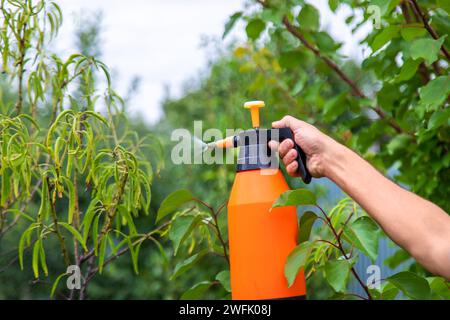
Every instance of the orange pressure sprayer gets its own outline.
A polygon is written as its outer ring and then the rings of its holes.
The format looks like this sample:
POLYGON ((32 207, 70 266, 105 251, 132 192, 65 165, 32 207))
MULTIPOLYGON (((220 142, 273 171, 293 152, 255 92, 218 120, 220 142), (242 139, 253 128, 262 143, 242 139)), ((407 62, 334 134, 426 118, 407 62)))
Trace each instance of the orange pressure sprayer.
MULTIPOLYGON (((281 194, 289 189, 287 182, 279 169, 278 164, 274 167, 270 160, 270 150, 266 144, 272 139, 280 141, 290 138, 295 142, 290 128, 274 129, 261 129, 259 122, 259 109, 264 106, 264 101, 254 101, 245 103, 244 107, 250 109, 253 128, 242 132, 238 135, 214 142, 216 148, 240 147, 237 165, 237 172, 232 189, 228 205, 228 224, 230 255, 230 267, 232 299, 286 299, 305 298, 306 292, 304 275, 301 271, 290 288, 284 275, 284 267, 287 257, 296 245, 298 229, 296 207, 283 207, 271 209, 274 202, 281 194)), ((309 184, 311 177, 306 166, 306 156, 299 146, 295 145, 298 157, 299 172, 304 182, 309 184)))

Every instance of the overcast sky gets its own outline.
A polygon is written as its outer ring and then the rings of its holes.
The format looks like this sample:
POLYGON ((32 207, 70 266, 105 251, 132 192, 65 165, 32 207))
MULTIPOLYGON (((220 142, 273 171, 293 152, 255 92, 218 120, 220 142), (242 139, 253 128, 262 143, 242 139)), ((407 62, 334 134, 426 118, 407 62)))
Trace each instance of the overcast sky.
MULTIPOLYGON (((101 38, 102 60, 117 74, 113 86, 124 96, 133 76, 141 76, 141 87, 131 104, 131 110, 141 112, 148 122, 156 121, 161 115, 160 103, 164 95, 164 87, 169 86, 173 94, 180 94, 183 83, 196 76, 200 70, 204 70, 208 60, 206 51, 201 45, 203 36, 220 38, 226 21, 231 14, 242 9, 244 5, 244 0, 130 0, 126 1, 114 0, 59 0, 64 16, 64 22, 54 48, 65 56, 74 51, 74 32, 79 14, 86 15, 90 12, 102 11, 103 19, 101 38)), ((343 8, 335 16, 327 9, 326 0, 309 1, 321 10, 321 27, 330 31, 334 37, 344 42, 342 53, 359 60, 363 55, 356 44, 363 34, 352 36, 344 21, 348 11, 343 8)), ((245 30, 241 28, 232 35, 238 39, 245 39, 245 30)))

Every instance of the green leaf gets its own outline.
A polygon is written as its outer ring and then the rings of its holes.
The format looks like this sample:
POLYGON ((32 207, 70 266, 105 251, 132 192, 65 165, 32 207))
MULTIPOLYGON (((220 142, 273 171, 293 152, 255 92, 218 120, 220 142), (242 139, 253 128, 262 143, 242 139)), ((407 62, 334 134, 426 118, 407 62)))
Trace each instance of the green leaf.
POLYGON ((422 58, 426 61, 429 66, 438 59, 438 55, 441 47, 445 40, 445 36, 444 36, 436 40, 430 39, 419 39, 414 41, 411 45, 410 50, 410 54, 413 59, 417 59, 422 58))
POLYGON ((427 83, 427 85, 423 87, 419 88, 419 94, 421 99, 420 102, 426 105, 431 105, 436 106, 440 105, 445 101, 447 97, 450 92, 450 76, 440 76, 427 83))
POLYGON ((35 243, 33 247, 32 258, 32 267, 35 279, 36 277, 36 280, 39 276, 39 256, 41 243, 41 239, 38 239, 35 243))
POLYGON ((444 10, 449 14, 450 14, 450 2, 447 0, 437 0, 437 6, 438 8, 442 8, 444 10))
POLYGON ((450 124, 450 109, 446 108, 445 110, 438 110, 433 113, 430 118, 428 124, 428 129, 435 129, 445 125, 449 126, 450 124))
POLYGON ((63 273, 59 275, 55 280, 53 284, 51 289, 50 298, 53 298, 58 285, 62 277, 66 276, 67 274, 68 273, 63 273))
POLYGON ((295 247, 293 251, 288 255, 284 269, 284 273, 288 283, 289 288, 293 284, 300 269, 304 268, 311 251, 312 247, 312 242, 306 241, 295 247))
POLYGON ((107 232, 103 237, 100 242, 99 255, 98 265, 99 269, 99 273, 102 274, 102 272, 104 264, 106 252, 107 242, 109 235, 107 232))
POLYGON ((326 119, 332 121, 330 120, 334 119, 342 114, 348 107, 348 103, 346 102, 347 92, 344 91, 330 99, 328 99, 325 103, 323 107, 323 112, 326 119))
POLYGON ((204 293, 212 284, 210 281, 205 281, 198 283, 193 286, 185 292, 183 294, 180 299, 183 300, 189 300, 200 299, 204 293))
POLYGON ((173 212, 186 202, 191 201, 193 197, 190 191, 185 189, 181 189, 174 192, 168 195, 162 202, 157 214, 156 222, 160 221, 163 218, 167 215, 173 212))
POLYGON ((174 249, 174 255, 176 255, 178 251, 179 247, 182 242, 188 235, 192 228, 194 221, 195 221, 194 216, 190 215, 185 215, 187 216, 182 216, 178 217, 172 222, 171 227, 169 233, 169 239, 172 241, 174 249))
POLYGON ((58 222, 58 226, 59 225, 63 227, 71 233, 81 245, 86 252, 88 251, 86 244, 83 238, 79 232, 72 226, 67 223, 62 222, 58 222))
POLYGON ((300 219, 299 233, 298 238, 298 243, 301 243, 309 240, 310 234, 314 223, 318 217, 317 216, 314 212, 310 211, 306 211, 302 216, 300 219))
POLYGON ((71 224, 73 219, 73 215, 75 210, 75 190, 72 182, 67 178, 63 176, 60 177, 64 180, 64 181, 68 189, 69 201, 68 219, 68 223, 71 224))
POLYGON ((421 300, 430 298, 430 287, 426 279, 423 278, 412 272, 405 271, 396 274, 386 279, 400 290, 407 296, 413 299, 419 299, 421 300))
POLYGON ((387 144, 386 148, 389 154, 392 155, 399 150, 403 149, 404 147, 408 145, 411 139, 411 136, 406 134, 400 134, 396 136, 387 144))
POLYGON ((326 262, 324 269, 325 273, 325 277, 327 281, 333 289, 337 292, 344 292, 346 288, 351 268, 354 262, 346 260, 330 260, 326 262))
POLYGON ((22 234, 19 241, 18 250, 19 261, 20 269, 23 270, 23 256, 25 245, 28 241, 28 243, 30 242, 31 232, 35 229, 39 227, 39 224, 31 224, 22 234))
POLYGON ((320 15, 318 11, 314 6, 307 4, 305 4, 302 8, 297 18, 301 28, 308 30, 311 30, 316 31, 319 29, 320 25, 320 15))
POLYGON ((380 8, 380 12, 381 16, 384 16, 392 11, 395 6, 401 1, 399 0, 371 0, 369 4, 374 5, 380 8))
POLYGON ((220 283, 227 292, 231 292, 230 279, 230 274, 229 270, 223 270, 217 274, 215 279, 220 282, 220 283))
POLYGON ((242 16, 242 12, 237 12, 232 15, 231 15, 229 19, 225 25, 224 31, 222 37, 223 40, 229 33, 232 29, 236 23, 242 16))
POLYGON ((360 250, 373 261, 375 261, 377 257, 378 253, 379 232, 380 230, 373 220, 366 216, 362 216, 354 221, 350 226, 344 226, 344 235, 354 246, 360 250))
POLYGON ((400 27, 395 25, 391 25, 386 28, 377 35, 374 39, 370 46, 371 46, 373 53, 377 51, 390 41, 395 37, 397 36, 400 30, 400 27))
POLYGON ((253 40, 256 40, 260 35, 265 28, 265 23, 263 20, 259 19, 254 19, 250 21, 249 22, 246 27, 246 32, 248 37, 253 40))
POLYGON ((417 70, 421 62, 420 58, 419 60, 417 60, 409 59, 405 61, 400 70, 400 73, 394 78, 394 82, 397 83, 411 79, 416 73, 417 70))
POLYGON ((293 68, 297 67, 302 59, 303 55, 300 51, 294 50, 293 51, 289 51, 281 53, 279 60, 279 63, 282 68, 287 68, 285 69, 293 68))
POLYGON ((310 205, 316 205, 316 197, 314 193, 307 189, 298 189, 294 190, 290 190, 285 192, 276 200, 272 206, 272 208, 287 206, 310 205))
POLYGON ((394 300, 397 296, 399 292, 399 289, 389 282, 384 282, 382 285, 381 292, 381 296, 380 298, 384 300, 394 300))
POLYGON ((41 200, 40 207, 38 213, 38 220, 42 221, 46 217, 48 212, 49 212, 49 201, 50 201, 49 197, 49 193, 47 177, 43 175, 42 180, 41 200))
POLYGON ((44 248, 42 240, 41 242, 40 249, 39 256, 40 254, 41 267, 44 272, 45 276, 48 276, 48 269, 46 261, 45 249, 44 248))
POLYGON ((426 33, 427 32, 426 29, 421 26, 403 26, 400 31, 402 38, 408 41, 414 40, 416 38, 424 36, 426 33))
POLYGON ((404 250, 403 249, 399 249, 394 253, 389 256, 384 260, 384 264, 388 266, 389 268, 394 269, 398 267, 401 264, 405 262, 411 258, 410 254, 404 250))
POLYGON ((450 283, 444 279, 440 277, 429 277, 426 279, 428 282, 431 290, 432 298, 435 299, 439 299, 450 300, 450 291, 449 287, 450 283))
POLYGON ((338 0, 328 0, 328 4, 331 10, 331 11, 335 12, 338 7, 340 3, 340 1, 338 0))
POLYGON ((202 250, 183 261, 178 263, 175 267, 174 271, 170 278, 171 281, 176 279, 179 276, 188 270, 201 258, 206 254, 206 250, 202 250))

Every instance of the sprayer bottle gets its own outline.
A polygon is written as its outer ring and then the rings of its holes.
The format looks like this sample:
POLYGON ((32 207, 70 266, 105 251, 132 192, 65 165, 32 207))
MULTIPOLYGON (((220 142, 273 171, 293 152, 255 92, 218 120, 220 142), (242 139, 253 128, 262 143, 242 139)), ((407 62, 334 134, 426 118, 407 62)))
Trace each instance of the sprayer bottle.
MULTIPOLYGON (((263 299, 304 298, 306 294, 305 279, 302 271, 298 273, 297 277, 290 288, 284 275, 284 268, 287 257, 296 245, 298 229, 296 207, 283 207, 271 209, 274 202, 281 194, 289 189, 287 182, 279 169, 278 162, 275 167, 270 160, 270 151, 267 144, 271 139, 281 141, 289 137, 295 142, 290 128, 276 129, 259 129, 259 109, 264 106, 264 101, 253 101, 245 103, 244 107, 251 110, 253 128, 242 132, 236 136, 215 142, 216 147, 240 147, 237 165, 237 170, 228 205, 228 231, 229 235, 231 290, 233 299, 263 299)), ((297 151, 300 175, 305 183, 310 183, 311 177, 306 167, 306 156, 299 146, 295 145, 297 151)))

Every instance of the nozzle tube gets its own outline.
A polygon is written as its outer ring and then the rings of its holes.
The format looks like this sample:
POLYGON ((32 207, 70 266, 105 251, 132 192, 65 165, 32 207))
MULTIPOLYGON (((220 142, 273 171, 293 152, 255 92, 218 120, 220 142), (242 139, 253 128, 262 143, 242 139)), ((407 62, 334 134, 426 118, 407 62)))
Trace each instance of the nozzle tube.
POLYGON ((232 136, 213 142, 209 143, 208 146, 210 148, 230 148, 237 147, 238 145, 238 136, 236 135, 237 136, 232 136))

